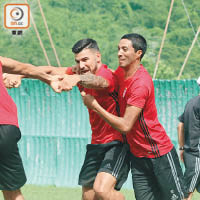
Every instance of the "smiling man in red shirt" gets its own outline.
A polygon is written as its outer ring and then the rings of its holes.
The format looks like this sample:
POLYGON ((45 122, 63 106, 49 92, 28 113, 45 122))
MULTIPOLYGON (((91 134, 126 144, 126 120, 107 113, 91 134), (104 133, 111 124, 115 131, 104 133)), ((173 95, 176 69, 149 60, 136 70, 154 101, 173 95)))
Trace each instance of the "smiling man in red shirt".
POLYGON ((99 115, 114 128, 126 136, 130 147, 131 154, 130 158, 134 192, 137 200, 168 200, 170 199, 183 200, 185 191, 183 180, 183 176, 178 157, 175 149, 164 129, 158 120, 154 92, 154 87, 152 79, 147 71, 140 62, 146 51, 147 45, 146 41, 143 36, 134 33, 125 35, 121 38, 118 47, 118 52, 119 66, 115 73, 119 84, 119 95, 120 117, 114 115, 108 112, 100 106, 94 97, 82 93, 84 102, 87 106, 99 115))

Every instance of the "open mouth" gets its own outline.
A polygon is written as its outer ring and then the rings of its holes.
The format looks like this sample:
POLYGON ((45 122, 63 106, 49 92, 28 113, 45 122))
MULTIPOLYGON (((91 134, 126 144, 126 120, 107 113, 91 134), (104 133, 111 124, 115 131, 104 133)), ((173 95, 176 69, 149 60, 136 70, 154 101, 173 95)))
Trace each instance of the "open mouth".
POLYGON ((89 70, 81 70, 80 72, 81 74, 85 74, 89 72, 89 70))

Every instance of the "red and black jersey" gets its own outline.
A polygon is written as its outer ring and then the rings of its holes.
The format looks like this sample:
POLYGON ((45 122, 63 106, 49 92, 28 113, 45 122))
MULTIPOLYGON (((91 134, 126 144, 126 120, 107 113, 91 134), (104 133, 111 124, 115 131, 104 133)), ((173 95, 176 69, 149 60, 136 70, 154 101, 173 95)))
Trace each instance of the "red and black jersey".
POLYGON ((134 106, 143 109, 138 119, 135 123, 131 131, 127 135, 127 140, 130 146, 131 152, 137 157, 156 158, 168 153, 173 147, 170 139, 166 133, 164 129, 158 120, 156 107, 155 103, 154 88, 153 82, 151 77, 144 67, 141 65, 137 71, 132 77, 125 80, 124 77, 124 71, 120 66, 115 72, 116 76, 119 83, 119 96, 120 112, 120 116, 124 116, 125 110, 127 105, 134 106))
MULTIPOLYGON (((80 91, 84 90, 86 93, 91 95, 95 97, 95 98, 102 107, 110 113, 114 114, 119 116, 119 107, 117 89, 117 85, 116 78, 113 73, 104 63, 96 73, 95 76, 100 76, 107 80, 109 83, 109 87, 105 89, 93 89, 83 88, 83 87, 79 85, 79 89, 80 91)), ((89 114, 89 118, 92 131, 92 139, 91 143, 94 144, 103 144, 111 142, 115 140, 117 140, 123 142, 123 138, 122 134, 117 131, 113 128, 106 122, 94 111, 90 109, 88 109, 89 114)), ((70 70, 69 68, 66 73, 69 74, 73 74, 70 70)))
POLYGON ((18 127, 17 109, 17 108, 14 102, 8 93, 7 90, 4 85, 2 75, 2 65, 0 61, 0 124, 14 125, 18 127))

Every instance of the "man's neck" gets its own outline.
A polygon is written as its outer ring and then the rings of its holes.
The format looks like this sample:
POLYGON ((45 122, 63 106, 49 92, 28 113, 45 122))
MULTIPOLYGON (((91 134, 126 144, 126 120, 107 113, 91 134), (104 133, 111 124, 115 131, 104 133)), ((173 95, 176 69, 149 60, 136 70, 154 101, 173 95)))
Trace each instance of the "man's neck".
POLYGON ((98 63, 97 62, 97 67, 95 73, 96 74, 98 72, 102 65, 102 62, 98 63))
POLYGON ((125 79, 127 79, 133 76, 140 67, 140 62, 138 62, 131 64, 131 65, 124 68, 125 75, 125 79))

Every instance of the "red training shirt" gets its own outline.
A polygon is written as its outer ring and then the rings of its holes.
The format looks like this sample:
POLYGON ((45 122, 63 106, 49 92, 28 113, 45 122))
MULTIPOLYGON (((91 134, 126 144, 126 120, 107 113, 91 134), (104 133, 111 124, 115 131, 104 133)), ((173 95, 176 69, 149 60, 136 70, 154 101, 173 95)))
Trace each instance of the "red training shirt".
POLYGON ((125 110, 127 105, 134 106, 143 109, 139 117, 135 123, 131 131, 127 135, 127 140, 130 146, 131 151, 135 157, 140 157, 155 158, 167 154, 174 147, 170 139, 166 133, 164 129, 158 120, 156 107, 155 102, 154 85, 151 77, 145 68, 141 64, 140 67, 133 76, 125 80, 124 77, 124 72, 123 68, 119 67, 115 72, 117 79, 119 83, 119 96, 120 112, 120 116, 124 116, 125 110))
MULTIPOLYGON (((109 112, 115 115, 120 115, 117 113, 117 109, 119 112, 118 96, 116 90, 117 88, 116 79, 112 72, 104 63, 96 73, 95 75, 100 76, 109 81, 109 88, 99 90, 84 88, 81 86, 79 86, 79 90, 84 90, 86 93, 91 95, 95 97, 95 98, 102 107, 109 112)), ((90 109, 88 109, 90 122, 92 131, 92 139, 91 143, 94 144, 103 144, 111 142, 117 140, 123 142, 123 135, 113 128, 98 115, 97 113, 90 109)), ((69 67, 66 72, 68 74, 73 74, 69 67)))
POLYGON ((2 75, 2 65, 0 61, 0 124, 13 125, 19 127, 18 123, 17 112, 17 108, 14 102, 8 93, 7 90, 4 85, 2 75))

